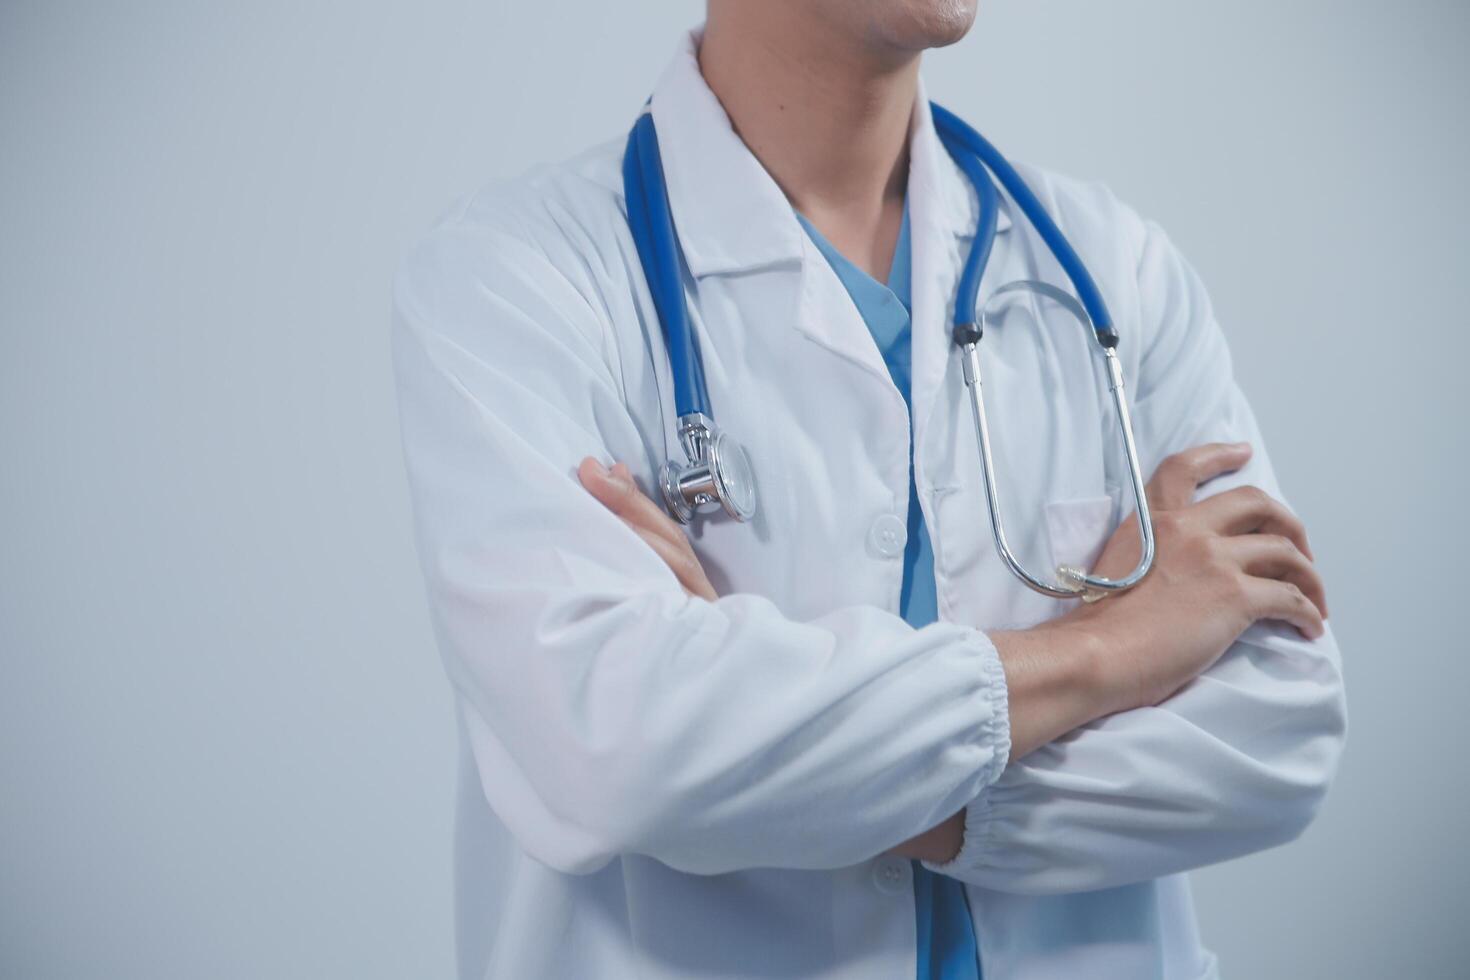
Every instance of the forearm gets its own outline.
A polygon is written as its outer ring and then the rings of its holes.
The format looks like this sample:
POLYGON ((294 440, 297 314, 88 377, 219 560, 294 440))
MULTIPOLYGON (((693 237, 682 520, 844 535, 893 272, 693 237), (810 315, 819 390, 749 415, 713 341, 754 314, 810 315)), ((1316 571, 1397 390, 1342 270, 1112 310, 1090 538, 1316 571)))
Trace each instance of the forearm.
POLYGON ((931 869, 985 889, 1026 894, 1052 894, 1111 887, 1179 872, 1268 848, 1293 839, 1311 822, 1330 784, 1343 746, 1345 719, 1339 654, 1331 635, 1308 644, 1298 640, 1279 627, 1256 626, 1216 666, 1163 704, 1116 713, 1083 726, 1066 739, 1047 744, 1011 765, 964 810, 963 847, 948 861, 932 862, 931 869))
POLYGON ((1049 622, 1030 629, 1011 631, 993 631, 988 634, 997 649, 1007 680, 1011 734, 1010 761, 1018 760, 1033 750, 1078 727, 1122 708, 1114 685, 1104 684, 1105 672, 1099 669, 1101 656, 1095 636, 1065 620, 1049 622))

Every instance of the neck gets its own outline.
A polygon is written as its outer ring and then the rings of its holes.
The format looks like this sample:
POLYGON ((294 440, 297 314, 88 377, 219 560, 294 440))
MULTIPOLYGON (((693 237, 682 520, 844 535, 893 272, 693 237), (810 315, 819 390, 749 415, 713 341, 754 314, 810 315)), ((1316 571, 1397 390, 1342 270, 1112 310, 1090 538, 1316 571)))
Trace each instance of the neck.
POLYGON ((901 219, 908 167, 908 131, 917 89, 919 53, 871 48, 833 29, 830 22, 816 21, 808 5, 787 0, 711 2, 699 52, 700 70, 744 142, 791 201, 843 254, 880 280, 886 277, 901 219))

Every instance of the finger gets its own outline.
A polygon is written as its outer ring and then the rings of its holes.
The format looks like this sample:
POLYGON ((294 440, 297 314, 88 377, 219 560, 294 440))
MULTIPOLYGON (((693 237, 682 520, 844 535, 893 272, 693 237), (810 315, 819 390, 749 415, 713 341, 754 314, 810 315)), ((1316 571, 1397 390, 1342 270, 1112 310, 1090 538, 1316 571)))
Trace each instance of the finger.
POLYGON ((713 602, 717 597, 696 557, 688 546, 678 547, 663 537, 624 519, 625 523, 646 542, 674 573, 685 590, 691 594, 713 602))
POLYGON ((1219 545, 1236 565, 1249 575, 1288 582, 1298 587, 1316 607, 1323 618, 1328 616, 1324 584, 1314 565, 1289 538, 1275 534, 1246 534, 1218 539, 1219 545))
POLYGON ((625 518, 634 521, 641 527, 665 538, 679 548, 687 547, 688 538, 684 527, 675 521, 661 502, 644 493, 638 488, 628 467, 623 462, 617 462, 609 469, 614 478, 632 487, 634 492, 641 498, 644 504, 638 508, 637 513, 625 518))
POLYGON ((1240 535, 1256 533, 1276 534, 1288 538, 1309 560, 1315 560, 1302 521, 1282 503, 1256 486, 1241 486, 1206 498, 1192 507, 1190 517, 1221 535, 1240 535))
POLYGON ((1317 639, 1326 632, 1320 611, 1303 592, 1292 583, 1275 579, 1246 576, 1244 585, 1251 615, 1254 620, 1274 619, 1292 623, 1307 640, 1317 639))
POLYGON ((1157 509, 1178 509, 1191 503, 1198 485, 1216 476, 1238 469, 1250 458, 1252 451, 1250 443, 1228 443, 1219 442, 1204 444, 1173 454, 1162 461, 1146 486, 1145 491, 1149 504, 1157 509))
POLYGON ((597 499, 616 515, 638 526, 659 534, 676 544, 686 540, 681 529, 659 506, 639 490, 626 467, 608 469, 592 456, 583 459, 578 468, 578 476, 585 488, 597 499))

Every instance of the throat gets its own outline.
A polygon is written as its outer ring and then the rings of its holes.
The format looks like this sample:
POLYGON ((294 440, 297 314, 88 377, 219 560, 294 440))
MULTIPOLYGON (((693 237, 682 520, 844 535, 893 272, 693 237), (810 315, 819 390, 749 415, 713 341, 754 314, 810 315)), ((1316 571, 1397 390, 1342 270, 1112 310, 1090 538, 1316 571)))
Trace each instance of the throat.
POLYGON ((881 281, 886 280, 901 224, 907 182, 909 136, 918 89, 919 54, 903 58, 882 57, 833 34, 828 25, 807 22, 813 15, 801 3, 713 4, 697 48, 701 72, 730 120, 733 128, 792 204, 851 261, 881 281))

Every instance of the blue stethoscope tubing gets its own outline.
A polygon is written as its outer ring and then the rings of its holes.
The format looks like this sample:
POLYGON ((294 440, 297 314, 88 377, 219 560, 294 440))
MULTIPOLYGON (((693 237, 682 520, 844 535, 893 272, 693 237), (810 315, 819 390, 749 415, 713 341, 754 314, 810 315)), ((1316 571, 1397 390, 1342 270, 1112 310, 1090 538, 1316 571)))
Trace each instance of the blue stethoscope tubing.
MULTIPOLYGON (((972 406, 989 513, 997 550, 1011 571, 1030 587, 1051 597, 1095 600, 1132 588, 1150 571, 1155 553, 1154 534, 1128 410, 1114 324, 1101 293, 1081 259, 1026 182, 992 144, 954 114, 935 103, 929 103, 937 137, 976 190, 979 206, 976 232, 959 279, 954 307, 953 338, 962 355, 963 374, 972 406), (1004 527, 983 398, 978 348, 986 318, 977 312, 977 297, 995 239, 1000 199, 992 175, 1005 189, 1051 252, 1076 291, 1076 299, 1048 283, 1028 281, 1007 284, 992 292, 997 295, 1023 287, 1057 301, 1091 329, 1108 366, 1109 384, 1128 461, 1139 526, 1141 557, 1131 574, 1114 580, 1063 565, 1056 570, 1058 581, 1047 581, 1029 572, 1010 549, 1004 527)), ((622 164, 628 223, 660 323, 670 361, 679 438, 687 456, 685 463, 667 462, 660 474, 660 485, 668 510, 685 524, 701 506, 718 503, 737 520, 749 520, 754 512, 754 490, 745 453, 715 425, 698 344, 690 326, 682 278, 682 259, 673 222, 652 111, 647 103, 630 133, 622 164)))
POLYGON ((659 319, 671 362, 676 414, 681 417, 699 414, 713 418, 697 342, 689 325, 681 272, 681 257, 670 209, 656 131, 650 110, 646 106, 630 134, 623 161, 623 177, 627 201, 628 221, 659 319))
POLYGON ((958 284, 954 316, 956 327, 978 323, 975 303, 996 233, 999 196, 990 177, 993 173, 1030 222, 1069 278, 1103 346, 1113 348, 1119 341, 1103 297, 1087 269, 1043 205, 1022 178, 992 144, 952 112, 931 101, 931 113, 938 138, 977 191, 980 207, 976 234, 958 284))

